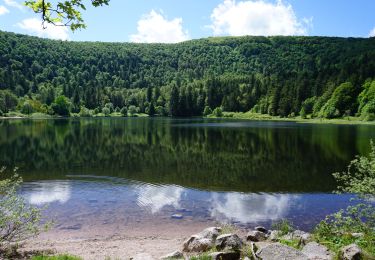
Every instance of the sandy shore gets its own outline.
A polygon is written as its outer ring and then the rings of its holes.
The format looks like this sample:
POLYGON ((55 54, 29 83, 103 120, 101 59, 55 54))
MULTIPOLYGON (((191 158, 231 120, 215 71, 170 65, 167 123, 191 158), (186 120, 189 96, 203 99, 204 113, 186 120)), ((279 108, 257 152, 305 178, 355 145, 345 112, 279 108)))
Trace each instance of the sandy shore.
MULTIPOLYGON (((84 259, 128 259, 140 253, 147 253, 157 259, 164 255, 180 249, 183 241, 191 235, 199 232, 210 225, 201 222, 187 224, 183 222, 177 222, 173 223, 159 223, 145 224, 116 230, 100 227, 93 229, 67 230, 65 231, 54 229, 26 242, 22 246, 21 251, 52 251, 57 254, 66 253, 82 257, 84 259)), ((213 222, 211 226, 216 224, 213 222)))

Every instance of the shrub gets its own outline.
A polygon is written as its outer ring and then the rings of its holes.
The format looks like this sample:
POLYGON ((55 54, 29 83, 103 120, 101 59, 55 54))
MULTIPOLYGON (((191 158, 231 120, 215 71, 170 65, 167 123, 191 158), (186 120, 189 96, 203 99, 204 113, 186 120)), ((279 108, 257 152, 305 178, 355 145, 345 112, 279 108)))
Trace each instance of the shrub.
POLYGON ((212 114, 216 117, 222 117, 223 115, 222 108, 221 107, 217 107, 214 109, 212 114))
POLYGON ((70 103, 68 99, 65 96, 61 95, 60 97, 59 95, 51 105, 52 108, 55 114, 63 116, 69 116, 70 112, 70 103))
POLYGON ((133 105, 131 105, 130 107, 129 105, 129 110, 128 111, 130 115, 130 116, 134 116, 138 111, 137 107, 133 105))
POLYGON ((79 114, 80 117, 91 117, 92 115, 92 111, 87 108, 83 106, 81 106, 79 114))
POLYGON ((208 116, 208 115, 212 114, 212 110, 209 106, 205 106, 203 113, 204 116, 208 116))
MULTIPOLYGON (((41 223, 41 209, 28 205, 26 202, 17 192, 23 179, 17 175, 17 169, 15 169, 11 178, 0 181, 0 254, 2 249, 7 249, 12 242, 19 242, 39 234, 41 230, 40 221, 41 223)), ((1 168, 0 174, 4 174, 5 168, 1 168)), ((47 228, 48 224, 43 226, 47 228)))
POLYGON ((102 110, 102 112, 105 116, 109 116, 111 112, 109 108, 108 107, 104 107, 102 110))
POLYGON ((122 115, 122 116, 126 117, 128 113, 128 111, 126 107, 124 106, 120 111, 120 112, 122 115))
POLYGON ((22 106, 21 111, 21 113, 29 115, 33 113, 34 111, 34 110, 31 104, 29 103, 31 102, 25 101, 22 106))
POLYGON ((276 222, 272 224, 272 228, 281 232, 281 235, 285 235, 294 230, 293 224, 289 221, 287 219, 283 219, 281 220, 276 222))

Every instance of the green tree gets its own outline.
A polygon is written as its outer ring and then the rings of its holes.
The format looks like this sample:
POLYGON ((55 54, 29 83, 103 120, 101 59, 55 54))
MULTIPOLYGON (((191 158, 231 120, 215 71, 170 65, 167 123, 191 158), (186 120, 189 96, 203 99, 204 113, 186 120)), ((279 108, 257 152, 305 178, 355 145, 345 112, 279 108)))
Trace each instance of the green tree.
POLYGON ((153 102, 152 101, 149 105, 148 112, 149 116, 154 116, 155 114, 155 107, 153 102))
POLYGON ((111 112, 109 108, 107 106, 103 108, 102 111, 102 112, 106 117, 110 115, 111 112))
POLYGON ((213 111, 213 113, 212 114, 216 117, 222 117, 223 116, 223 112, 221 107, 216 107, 213 111))
POLYGON ((34 111, 32 106, 29 101, 25 101, 22 106, 21 111, 21 113, 26 114, 28 115, 33 113, 34 111))
POLYGON ((178 116, 179 114, 179 99, 180 101, 179 92, 178 87, 174 85, 171 90, 169 105, 170 111, 170 115, 173 116, 178 116))
POLYGON ((62 95, 60 96, 58 96, 51 105, 52 108, 55 114, 62 116, 69 116, 70 114, 70 104, 69 99, 62 95))
MULTIPOLYGON (((86 6, 83 4, 83 0, 73 0, 61 1, 35 0, 25 0, 25 5, 31 8, 34 12, 42 15, 43 26, 44 22, 52 24, 56 26, 69 26, 72 31, 83 28, 87 28, 82 17, 81 10, 86 10, 86 6)), ((110 0, 91 0, 91 4, 95 7, 106 5, 108 4, 110 0)))

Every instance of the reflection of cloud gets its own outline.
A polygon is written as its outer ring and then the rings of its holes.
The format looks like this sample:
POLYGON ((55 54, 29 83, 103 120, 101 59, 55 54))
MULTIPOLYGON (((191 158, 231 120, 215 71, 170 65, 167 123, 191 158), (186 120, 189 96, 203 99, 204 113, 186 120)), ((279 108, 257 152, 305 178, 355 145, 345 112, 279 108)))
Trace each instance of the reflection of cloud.
POLYGON ((65 203, 70 199, 71 195, 71 191, 70 184, 67 182, 47 182, 43 183, 39 183, 37 188, 33 189, 30 194, 28 199, 31 204, 41 205, 47 203, 56 202, 65 203))
POLYGON ((293 196, 281 194, 276 195, 270 194, 253 194, 231 193, 219 194, 215 192, 212 196, 212 203, 211 216, 220 221, 230 220, 239 221, 245 223, 257 221, 276 220, 285 217, 290 203, 293 196))
POLYGON ((138 196, 137 204, 140 206, 144 206, 150 208, 152 213, 156 213, 162 209, 163 207, 168 205, 176 208, 180 207, 179 203, 181 199, 181 196, 184 190, 183 188, 176 186, 154 186, 149 185, 145 186, 141 186, 137 192, 138 196))

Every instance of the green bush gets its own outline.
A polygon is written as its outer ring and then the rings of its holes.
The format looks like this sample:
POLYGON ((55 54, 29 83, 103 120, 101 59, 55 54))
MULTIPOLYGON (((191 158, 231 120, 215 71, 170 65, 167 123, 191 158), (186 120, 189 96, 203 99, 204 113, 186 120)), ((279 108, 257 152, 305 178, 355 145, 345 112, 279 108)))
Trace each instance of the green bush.
POLYGON ((203 113, 204 116, 208 116, 208 115, 212 114, 212 110, 209 106, 205 106, 203 113))
POLYGON ((70 104, 69 99, 62 95, 60 96, 58 96, 51 105, 52 108, 55 114, 62 116, 69 116, 70 112, 70 104))
MULTIPOLYGON (((41 209, 29 205, 17 192, 22 182, 22 178, 18 176, 15 169, 12 177, 0 181, 0 259, 1 257, 1 252, 9 248, 11 243, 18 242, 37 235, 41 232, 41 209)), ((0 175, 4 175, 5 168, 0 169, 0 175)), ((48 227, 48 225, 44 225, 44 229, 48 227)))
POLYGON ((82 260, 82 258, 70 255, 64 254, 65 255, 48 256, 43 255, 39 256, 35 256, 30 259, 33 260, 82 260))
POLYGON ((34 110, 31 104, 27 101, 25 101, 22 106, 21 111, 21 113, 29 115, 33 113, 34 111, 34 110))
POLYGON ((102 110, 102 112, 106 117, 110 115, 111 112, 109 108, 108 107, 104 107, 102 110))
POLYGON ((126 117, 128 115, 128 111, 126 107, 124 106, 120 111, 120 112, 122 115, 122 116, 126 117))
POLYGON ((223 112, 221 107, 216 107, 213 111, 213 113, 212 114, 216 117, 222 117, 223 116, 223 112))
POLYGON ((287 219, 283 219, 281 220, 276 222, 272 224, 272 228, 281 232, 281 235, 285 235, 294 230, 293 224, 289 221, 287 219))

